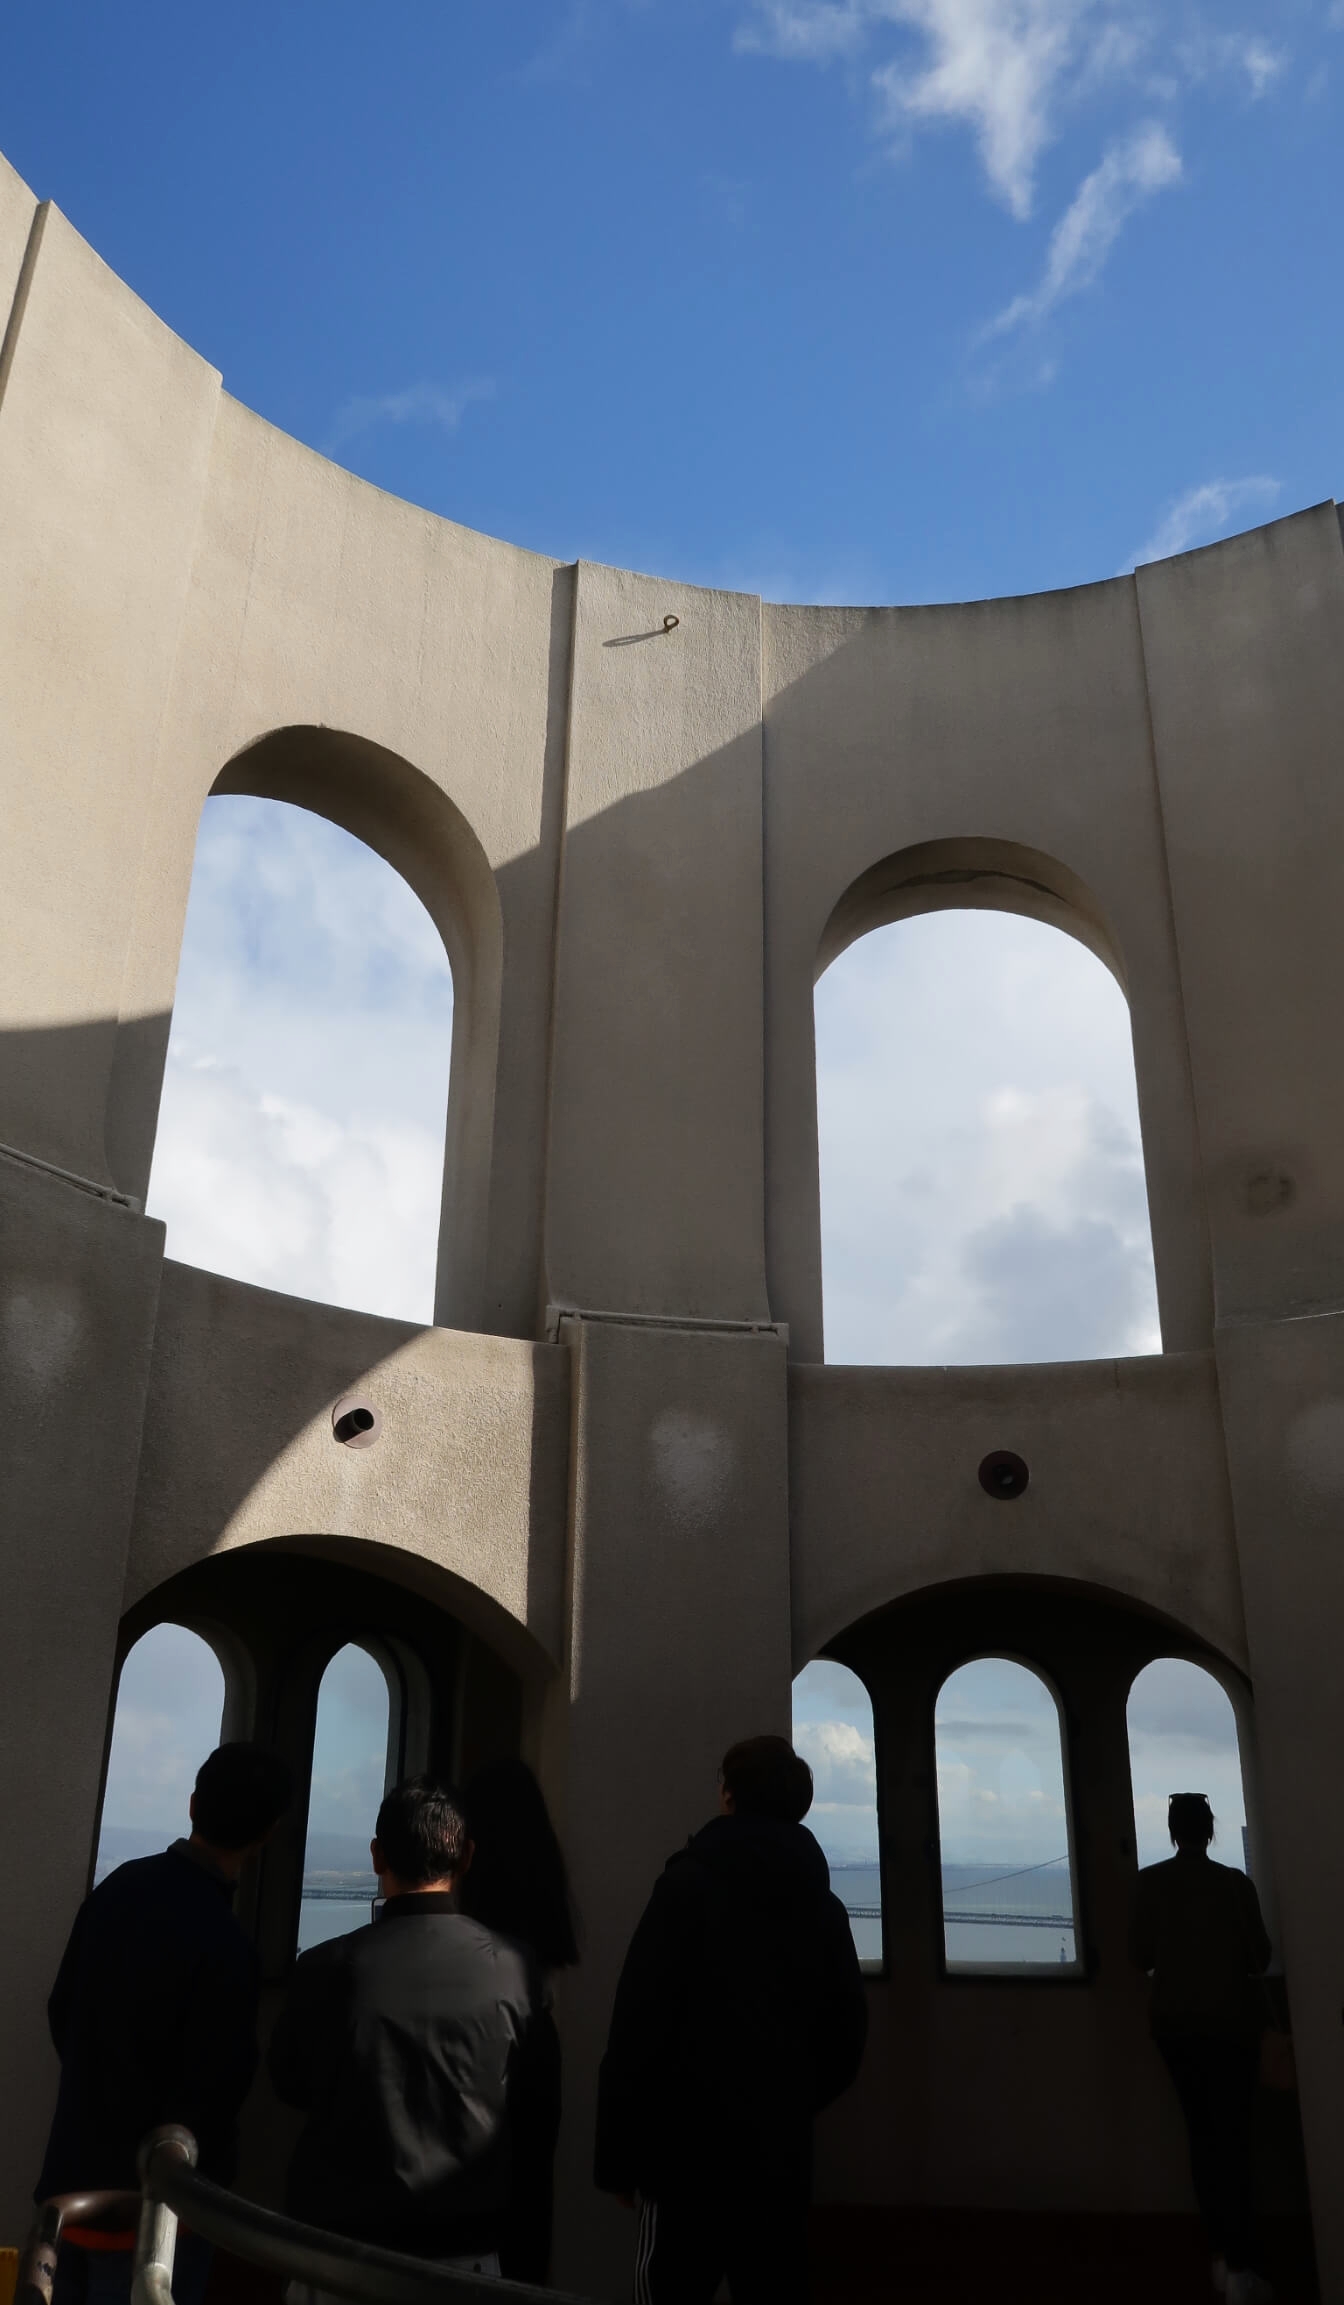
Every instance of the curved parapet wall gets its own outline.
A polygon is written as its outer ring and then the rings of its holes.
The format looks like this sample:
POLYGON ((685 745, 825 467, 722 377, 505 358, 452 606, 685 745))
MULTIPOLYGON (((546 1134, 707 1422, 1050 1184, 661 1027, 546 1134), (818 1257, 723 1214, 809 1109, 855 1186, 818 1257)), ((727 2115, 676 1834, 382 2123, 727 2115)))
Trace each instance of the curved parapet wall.
MULTIPOLYGON (((1344 2074, 1335 2051, 1344 1854, 1320 1828, 1315 1787, 1344 1768, 1339 1515, 1344 1509, 1344 544, 1330 503, 1128 577, 1036 597, 924 608, 795 608, 522 551, 385 496, 264 423, 0 163, 0 776, 0 1389, 10 1407, 0 1471, 0 1684, 11 1844, 26 1851, 25 1894, 0 1908, 6 2004, 0 2168, 16 2231, 54 2075, 41 2019, 52 1954, 88 1878, 119 1632, 196 1578, 263 1577, 278 1547, 331 1547, 459 1614, 531 1681, 527 1733, 563 1827, 586 1931, 584 1964, 566 1986, 568 2120, 559 2178, 561 2278, 591 2295, 626 2290, 625 2231, 591 2197, 588 2114, 615 1972, 651 1877, 712 1803, 716 1761, 733 1737, 786 1725, 792 1664, 929 1608, 949 1627, 967 1594, 988 1640, 1003 1579, 1021 1618, 1048 1581, 1057 1617, 1118 1608, 1250 1671, 1327 2296, 1344 2298, 1344 2074), (813 1018, 815 978, 854 935, 936 905, 997 905, 1056 923, 1103 955, 1129 999, 1165 1355, 1147 1362, 992 1371, 824 1369, 813 1018), (321 812, 382 851, 417 888, 445 938, 457 995, 434 1330, 280 1298, 162 1262, 162 1228, 142 1214, 198 821, 211 791, 266 792, 321 812), (999 1447, 1028 1459, 1031 1486, 1009 1503, 975 1487, 978 1458, 999 1447), (374 1447, 346 1448, 331 1411, 352 1390, 382 1422, 374 1447)), ((984 2137, 1015 2136, 1014 2206, 1174 2207, 1186 2180, 1147 2071, 1114 2050, 1141 2027, 1122 1948, 1132 1820, 1116 1707, 1079 1777, 1110 1952, 1076 1997, 1042 1996, 1031 2061, 1043 2102, 1106 2108, 1056 2165, 1020 2111, 1018 2005, 950 1992, 919 1937, 894 1928, 873 2041, 934 2041, 943 2079, 974 2070, 984 2137)), ((896 2048, 850 2107, 875 2167, 904 2119, 921 2199, 963 2200, 964 2168, 911 2106, 896 2048)), ((878 1754, 892 1802, 925 1765, 913 1747, 878 1754)))

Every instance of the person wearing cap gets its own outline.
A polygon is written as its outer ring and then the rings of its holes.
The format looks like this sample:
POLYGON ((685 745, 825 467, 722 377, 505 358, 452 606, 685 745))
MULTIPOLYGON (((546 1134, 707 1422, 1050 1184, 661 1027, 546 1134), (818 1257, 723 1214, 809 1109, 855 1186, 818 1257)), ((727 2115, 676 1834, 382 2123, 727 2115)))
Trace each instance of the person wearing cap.
POLYGON ((1245 1873, 1208 1857, 1215 1823, 1207 1797, 1199 1793, 1177 1793, 1169 1801, 1168 1824, 1175 1857, 1140 1871, 1136 1884, 1131 1934, 1131 1957, 1151 1978, 1150 2021, 1153 2038, 1170 2074, 1185 2119, 1194 2191, 1213 2254, 1214 2288, 1234 2305, 1265 2305, 1273 2291, 1254 2265, 1255 2237, 1252 2198, 1252 2130, 1265 2002, 1259 1982, 1272 1951, 1254 1885, 1245 1873))

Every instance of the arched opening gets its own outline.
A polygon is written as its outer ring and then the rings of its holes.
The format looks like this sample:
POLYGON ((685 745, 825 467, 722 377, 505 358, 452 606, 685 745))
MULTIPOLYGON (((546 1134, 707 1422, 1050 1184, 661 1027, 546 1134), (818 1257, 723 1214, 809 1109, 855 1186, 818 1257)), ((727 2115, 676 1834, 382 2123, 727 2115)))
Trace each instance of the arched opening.
POLYGON ((826 1359, 850 1363, 977 1364, 1089 1358, 1157 1351, 1161 1343, 1128 1007, 1104 931, 1072 891, 1066 904, 1024 876, 966 870, 919 874, 896 893, 858 889, 837 912, 823 944, 814 1004, 826 1359))
POLYGON ((1167 1804, 1172 1792, 1198 1792, 1206 1794, 1215 1817, 1215 1840, 1210 1853, 1221 1863, 1251 1873, 1243 1765, 1235 1709, 1226 1690, 1210 1671, 1187 1658, 1159 1655, 1138 1672, 1129 1691, 1127 1719, 1137 1861, 1140 1867, 1162 1862, 1174 1854, 1167 1829, 1167 1804))
POLYGON ((379 1804, 396 1770, 398 1732, 386 1670, 369 1648, 351 1641, 335 1653, 323 1672, 317 1697, 298 1932, 298 1951, 367 1923, 378 1883, 372 1873, 369 1845, 379 1804))
POLYGON ((162 1850, 173 1840, 190 1834, 188 1805, 198 1767, 220 1741, 226 1694, 224 1670, 210 1643, 181 1623, 160 1621, 127 1652, 118 1681, 94 1872, 95 1884, 122 1863, 162 1850))
POLYGON ((1064 1975, 1078 1970, 1071 1830, 1058 1702, 1040 1675, 1008 1657, 980 1657, 949 1673, 938 1692, 934 1714, 944 1950, 948 1972, 1045 1970, 1064 1975))
POLYGON ((849 1913, 856 1949, 865 1969, 880 1970, 883 1960, 882 1897, 874 1720, 871 1696, 859 1676, 842 1663, 820 1657, 807 1664, 792 1683, 793 1743, 814 1771, 814 1802, 806 1820, 830 1864, 832 1887, 849 1913))
POLYGON ((168 1225, 168 1251, 179 1260, 285 1292, 424 1323, 433 1321, 453 1023, 453 980, 442 935, 408 882, 364 842, 305 807, 243 793, 209 798, 200 825, 147 1206, 168 1225))

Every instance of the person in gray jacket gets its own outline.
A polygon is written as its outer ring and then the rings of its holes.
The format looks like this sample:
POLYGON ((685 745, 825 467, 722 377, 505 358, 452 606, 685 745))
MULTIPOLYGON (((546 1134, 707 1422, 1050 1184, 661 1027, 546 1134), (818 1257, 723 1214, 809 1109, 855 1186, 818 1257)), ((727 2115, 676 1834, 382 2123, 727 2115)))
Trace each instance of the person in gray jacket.
POLYGON ((496 2274, 502 2221, 509 2195, 511 2122, 538 2118, 531 2099, 551 2086, 547 2062, 535 2056, 544 1992, 531 1951, 472 1920, 460 1909, 457 1890, 472 1857, 463 1812, 456 1794, 421 1778, 389 1792, 378 1813, 372 1858, 386 1901, 374 1924, 314 1947, 301 1956, 271 2045, 269 2067, 276 2094, 308 2115, 290 2165, 285 2202, 291 2216, 334 2233, 458 2267, 496 2274))

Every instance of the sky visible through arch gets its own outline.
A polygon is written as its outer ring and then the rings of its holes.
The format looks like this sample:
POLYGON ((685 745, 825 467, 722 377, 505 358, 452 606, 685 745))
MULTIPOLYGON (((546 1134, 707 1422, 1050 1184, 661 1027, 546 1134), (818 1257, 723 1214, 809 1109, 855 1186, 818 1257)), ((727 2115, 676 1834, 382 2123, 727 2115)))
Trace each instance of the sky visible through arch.
MULTIPOLYGON (((603 0, 520 0, 506 9, 239 0, 227 22, 152 0, 119 12, 52 0, 7 26, 0 149, 250 407, 389 491, 530 547, 807 601, 961 599, 1085 582, 1330 496, 1338 489, 1344 303, 1331 291, 1344 159, 1344 0, 603 0)), ((305 818, 282 834, 207 810, 153 1191, 174 1254, 303 1292, 426 1318, 450 991, 425 918, 342 836, 305 818), (280 926, 237 927, 260 888, 280 926)), ((939 995, 994 1044, 993 1089, 948 1062, 921 1110, 962 1143, 960 1162, 902 1143, 903 1200, 872 1276, 847 1268, 845 1226, 865 1221, 859 1196, 829 1233, 830 1354, 963 1357, 1141 1349, 1152 1333, 1122 1071, 1091 1052, 1066 1081, 1016 1048, 1001 989, 967 946, 939 995), (907 1249, 921 1168, 958 1222, 907 1249), (979 1094, 998 1161, 964 1157, 979 1094), (1092 1277, 1087 1328, 1068 1282, 1079 1257, 1092 1277)), ((894 938, 821 987, 824 1161, 861 1197, 863 1149, 842 1127, 863 1040, 884 1059, 916 965, 894 938)), ((1062 1050, 1075 1023, 1064 960, 1031 993, 1041 1042, 1062 1050)))

